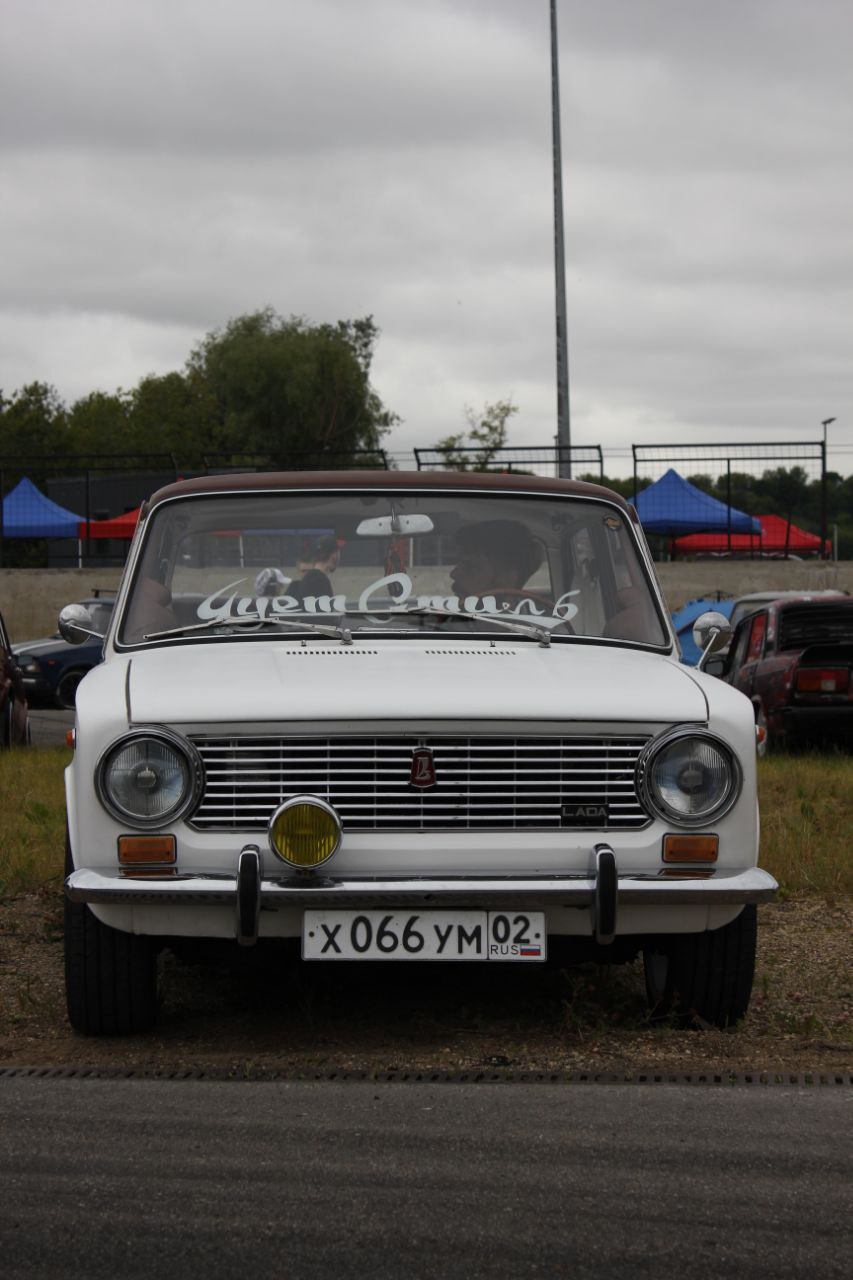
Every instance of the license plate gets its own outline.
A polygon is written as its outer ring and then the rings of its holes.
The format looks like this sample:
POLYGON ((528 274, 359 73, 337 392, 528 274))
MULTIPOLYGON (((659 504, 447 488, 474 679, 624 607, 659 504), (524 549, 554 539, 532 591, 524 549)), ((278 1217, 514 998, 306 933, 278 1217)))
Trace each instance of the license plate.
POLYGON ((357 910, 309 910, 303 916, 302 953, 304 960, 361 960, 500 961, 537 962, 546 959, 546 936, 543 912, 460 910, 429 910, 421 912, 389 912, 379 909, 357 910))

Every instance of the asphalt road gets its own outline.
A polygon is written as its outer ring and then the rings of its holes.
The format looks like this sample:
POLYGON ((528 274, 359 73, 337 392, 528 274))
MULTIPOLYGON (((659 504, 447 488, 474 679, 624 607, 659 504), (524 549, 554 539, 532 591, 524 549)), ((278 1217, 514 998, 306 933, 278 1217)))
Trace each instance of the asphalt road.
POLYGON ((34 746, 44 746, 65 745, 67 730, 74 725, 75 714, 73 710, 66 710, 35 707, 30 707, 29 714, 32 742, 34 746))
POLYGON ((847 1276, 850 1263, 850 1088, 825 1086, 511 1085, 63 1080, 0 1077, 2 1208, 0 1212, 0 1257, 5 1280, 63 1277, 281 1277, 528 1277, 762 1277, 847 1276))

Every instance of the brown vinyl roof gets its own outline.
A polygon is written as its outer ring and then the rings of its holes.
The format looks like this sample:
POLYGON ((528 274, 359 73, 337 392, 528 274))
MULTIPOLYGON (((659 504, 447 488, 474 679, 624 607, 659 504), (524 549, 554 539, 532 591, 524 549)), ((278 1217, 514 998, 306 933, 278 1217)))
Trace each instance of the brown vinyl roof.
POLYGON ((592 497, 614 502, 636 521, 635 509, 619 495, 604 487, 586 482, 512 473, 439 471, 414 471, 350 470, 344 471, 233 473, 204 476, 176 482, 157 490, 143 508, 144 514, 154 505, 173 498, 198 494, 234 493, 265 490, 368 489, 400 491, 410 489, 432 490, 478 490, 592 497))

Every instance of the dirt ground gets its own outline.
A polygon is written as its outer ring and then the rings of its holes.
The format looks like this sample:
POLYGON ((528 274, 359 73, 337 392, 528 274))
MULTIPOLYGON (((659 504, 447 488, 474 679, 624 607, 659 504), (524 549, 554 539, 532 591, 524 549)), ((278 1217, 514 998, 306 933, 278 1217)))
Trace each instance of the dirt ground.
POLYGON ((809 1072, 842 1075, 853 1071, 853 904, 808 899, 760 907, 758 968, 749 1014, 734 1032, 648 1025, 641 966, 560 968, 421 965, 304 965, 290 948, 230 950, 181 960, 167 951, 161 958, 162 1013, 157 1030, 143 1037, 88 1039, 69 1030, 64 1009, 61 892, 53 887, 0 903, 0 1066, 130 1067, 155 1071, 213 1069, 246 1076, 271 1070, 329 1072, 469 1071, 526 1072, 809 1072))

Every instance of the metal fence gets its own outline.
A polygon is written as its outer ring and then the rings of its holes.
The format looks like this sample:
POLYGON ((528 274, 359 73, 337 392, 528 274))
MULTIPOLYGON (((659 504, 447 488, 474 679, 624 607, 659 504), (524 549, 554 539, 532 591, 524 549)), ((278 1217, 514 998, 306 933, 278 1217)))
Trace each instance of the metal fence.
MULTIPOLYGON (((817 526, 822 556, 827 557, 827 474, 825 441, 804 442, 659 444, 632 445, 634 495, 639 492, 643 481, 655 483, 671 468, 684 478, 710 482, 709 487, 700 482, 696 487, 705 488, 732 510, 741 510, 754 515, 770 514, 755 509, 758 493, 774 492, 774 504, 790 528, 794 523, 817 526)), ((758 538, 749 554, 760 556, 763 552, 758 538)), ((730 529, 726 541, 729 554, 733 551, 732 534, 730 529)))
POLYGON ((496 450, 480 447, 448 447, 414 448, 417 470, 448 470, 530 474, 559 477, 561 461, 570 460, 572 474, 576 476, 595 473, 600 477, 604 475, 603 457, 601 446, 576 446, 566 447, 551 444, 546 446, 506 447, 496 450))
POLYGON ((133 511, 157 489, 176 480, 181 472, 171 454, 57 455, 0 455, 0 566, 23 567, 111 566, 123 564, 127 549, 127 540, 97 536, 92 528, 97 522, 133 511))
POLYGON ((389 470, 388 456, 382 448, 368 450, 354 450, 347 452, 306 451, 302 453, 277 456, 270 455, 206 454, 203 459, 204 474, 227 474, 237 472, 277 471, 348 470, 389 470))

